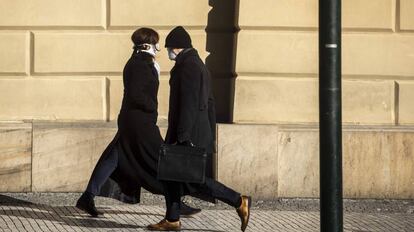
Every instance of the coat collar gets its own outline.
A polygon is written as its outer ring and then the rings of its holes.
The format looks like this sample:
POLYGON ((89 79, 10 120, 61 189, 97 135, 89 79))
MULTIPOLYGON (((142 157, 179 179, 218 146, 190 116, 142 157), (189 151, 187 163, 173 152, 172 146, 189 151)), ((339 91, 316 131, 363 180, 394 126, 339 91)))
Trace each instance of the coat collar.
POLYGON ((153 64, 154 62, 153 57, 149 54, 145 52, 137 52, 137 50, 134 50, 132 54, 132 57, 134 57, 138 59, 142 60, 149 64, 153 64))
POLYGON ((189 49, 186 49, 179 53, 177 57, 176 58, 176 65, 178 65, 185 61, 188 57, 194 56, 198 56, 198 53, 196 49, 192 48, 187 48, 189 49))
POLYGON ((154 60, 153 56, 145 52, 137 52, 135 49, 132 55, 133 58, 137 59, 142 61, 149 66, 154 76, 159 77, 158 74, 158 72, 154 66, 154 60))

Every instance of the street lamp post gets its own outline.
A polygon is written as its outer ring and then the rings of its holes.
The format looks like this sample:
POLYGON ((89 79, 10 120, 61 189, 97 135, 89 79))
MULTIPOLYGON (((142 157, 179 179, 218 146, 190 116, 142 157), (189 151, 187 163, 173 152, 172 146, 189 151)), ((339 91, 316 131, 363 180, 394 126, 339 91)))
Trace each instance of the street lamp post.
POLYGON ((319 85, 320 125, 320 205, 321 227, 321 232, 343 232, 343 226, 342 177, 342 130, 341 107, 341 0, 319 0, 319 85))

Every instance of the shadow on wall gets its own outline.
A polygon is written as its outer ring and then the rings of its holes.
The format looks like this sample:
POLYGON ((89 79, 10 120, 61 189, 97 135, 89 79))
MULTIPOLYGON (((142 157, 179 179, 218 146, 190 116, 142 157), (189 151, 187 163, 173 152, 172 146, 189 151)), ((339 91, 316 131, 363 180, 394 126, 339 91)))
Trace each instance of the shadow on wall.
POLYGON ((207 50, 210 54, 206 59, 206 64, 212 75, 214 95, 216 99, 217 122, 226 123, 231 123, 233 120, 233 113, 234 93, 236 73, 235 72, 235 65, 237 34, 239 30, 238 25, 238 18, 239 0, 209 0, 209 4, 212 8, 208 15, 208 24, 206 29, 207 35, 207 50))

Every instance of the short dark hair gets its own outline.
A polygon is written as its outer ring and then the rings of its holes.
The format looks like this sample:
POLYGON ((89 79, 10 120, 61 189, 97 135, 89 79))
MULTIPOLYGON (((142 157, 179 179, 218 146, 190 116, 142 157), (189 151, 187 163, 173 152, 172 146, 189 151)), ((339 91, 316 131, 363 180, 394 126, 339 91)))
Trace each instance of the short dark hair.
POLYGON ((131 39, 135 46, 140 45, 146 43, 151 44, 155 44, 159 42, 159 34, 154 30, 150 28, 139 28, 132 34, 131 39))

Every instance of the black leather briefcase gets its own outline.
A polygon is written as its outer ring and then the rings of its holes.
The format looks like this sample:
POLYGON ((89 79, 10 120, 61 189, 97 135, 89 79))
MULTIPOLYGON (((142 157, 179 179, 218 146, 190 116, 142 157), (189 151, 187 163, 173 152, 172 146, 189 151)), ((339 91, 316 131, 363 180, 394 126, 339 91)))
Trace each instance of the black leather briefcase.
POLYGON ((205 177, 206 163, 207 155, 205 149, 194 147, 177 145, 163 144, 160 149, 159 159, 158 166, 158 173, 157 177, 159 180, 170 181, 182 182, 189 183, 205 183, 205 177))

